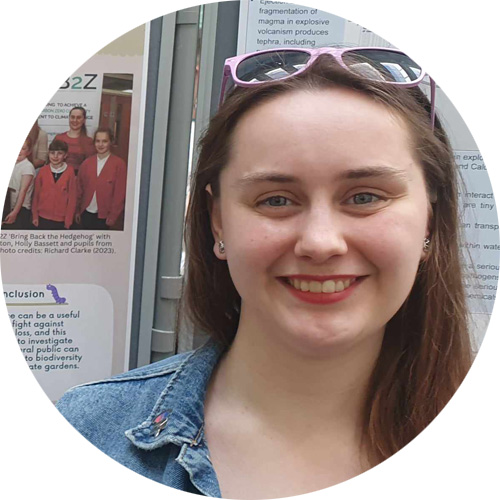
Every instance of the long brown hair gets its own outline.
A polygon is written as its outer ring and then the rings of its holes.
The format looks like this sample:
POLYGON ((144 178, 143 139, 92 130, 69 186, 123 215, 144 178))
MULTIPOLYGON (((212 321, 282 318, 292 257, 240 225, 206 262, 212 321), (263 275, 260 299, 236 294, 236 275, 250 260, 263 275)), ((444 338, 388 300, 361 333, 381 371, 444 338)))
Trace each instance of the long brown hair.
POLYGON ((433 132, 431 128, 429 102, 418 88, 404 89, 378 82, 369 81, 341 68, 329 56, 323 56, 302 74, 285 80, 271 82, 249 89, 235 88, 213 118, 201 141, 197 168, 193 174, 190 199, 186 221, 187 271, 183 307, 196 327, 226 346, 230 345, 237 330, 240 306, 240 298, 231 280, 226 262, 216 258, 213 251, 214 241, 211 230, 206 186, 210 184, 214 198, 219 196, 219 175, 228 162, 232 137, 236 124, 247 111, 283 93, 304 90, 347 88, 372 98, 404 120, 410 132, 414 154, 424 172, 431 208, 430 234, 431 242, 427 259, 421 261, 413 288, 404 304, 387 325, 381 352, 372 376, 364 413, 364 432, 371 463, 379 463, 401 449, 427 426, 448 402, 466 375, 472 360, 462 273, 462 255, 460 249, 460 228, 458 212, 457 171, 451 147, 438 119, 433 132))

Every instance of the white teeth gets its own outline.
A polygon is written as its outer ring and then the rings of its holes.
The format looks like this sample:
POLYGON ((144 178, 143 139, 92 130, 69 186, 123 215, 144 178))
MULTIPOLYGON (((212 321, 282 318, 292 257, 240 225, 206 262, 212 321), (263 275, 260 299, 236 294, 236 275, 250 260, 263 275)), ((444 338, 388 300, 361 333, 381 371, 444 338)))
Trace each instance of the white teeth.
POLYGON ((348 288, 356 279, 336 280, 338 281, 330 280, 321 282, 317 281, 305 281, 293 278, 295 279, 288 279, 288 282, 298 290, 314 293, 333 293, 340 292, 348 288))
POLYGON ((336 291, 336 287, 335 282, 336 281, 330 280, 323 282, 322 287, 322 292, 325 293, 332 293, 336 291))

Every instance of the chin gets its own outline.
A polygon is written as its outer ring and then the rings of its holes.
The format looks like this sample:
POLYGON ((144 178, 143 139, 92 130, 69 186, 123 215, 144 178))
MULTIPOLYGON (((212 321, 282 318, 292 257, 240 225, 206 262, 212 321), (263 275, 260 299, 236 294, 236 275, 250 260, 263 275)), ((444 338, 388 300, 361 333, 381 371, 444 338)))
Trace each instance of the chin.
POLYGON ((325 358, 348 350, 360 341, 360 334, 356 332, 350 327, 330 327, 301 329, 300 331, 295 331, 288 338, 288 344, 295 351, 308 357, 325 358))

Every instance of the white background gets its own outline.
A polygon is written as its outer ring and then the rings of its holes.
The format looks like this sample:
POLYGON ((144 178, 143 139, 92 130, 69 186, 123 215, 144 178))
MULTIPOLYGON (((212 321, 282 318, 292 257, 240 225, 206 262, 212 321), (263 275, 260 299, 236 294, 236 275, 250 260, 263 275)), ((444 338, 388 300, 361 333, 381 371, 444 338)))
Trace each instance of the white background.
MULTIPOLYGON (((4 193, 19 149, 36 116, 68 75, 104 45, 136 26, 168 12, 195 4, 186 0, 152 1, 125 3, 121 0, 75 2, 46 0, 42 2, 7 2, 1 8, 2 75, 1 80, 2 110, 1 129, 3 165, 0 177, 0 188, 4 193)), ((494 1, 482 0, 460 4, 454 1, 421 0, 417 2, 394 0, 306 1, 301 4, 329 11, 363 25, 415 57, 439 83, 468 125, 488 166, 494 190, 499 197, 498 148, 498 106, 497 17, 494 1)), ((341 499, 380 498, 388 499, 497 498, 500 436, 499 413, 500 338, 498 331, 498 307, 496 303, 489 330, 475 364, 455 397, 430 427, 400 453, 374 469, 346 483, 310 496, 341 499)), ((30 372, 17 345, 8 320, 5 304, 1 303, 0 367, 2 399, 1 419, 3 464, 0 493, 11 498, 62 498, 81 499, 110 497, 124 499, 178 497, 184 496, 132 473, 99 452, 76 433, 54 409, 30 372)))

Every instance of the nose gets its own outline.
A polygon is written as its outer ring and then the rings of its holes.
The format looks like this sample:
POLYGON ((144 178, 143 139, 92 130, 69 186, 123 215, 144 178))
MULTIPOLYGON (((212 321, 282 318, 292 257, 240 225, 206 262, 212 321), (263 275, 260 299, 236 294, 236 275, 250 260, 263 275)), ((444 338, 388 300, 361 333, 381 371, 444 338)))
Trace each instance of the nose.
POLYGON ((331 257, 345 255, 348 250, 345 234, 341 218, 331 207, 320 207, 313 208, 304 215, 297 228, 297 238, 295 246, 295 253, 297 257, 308 259, 316 263, 323 263, 329 260, 331 257))

